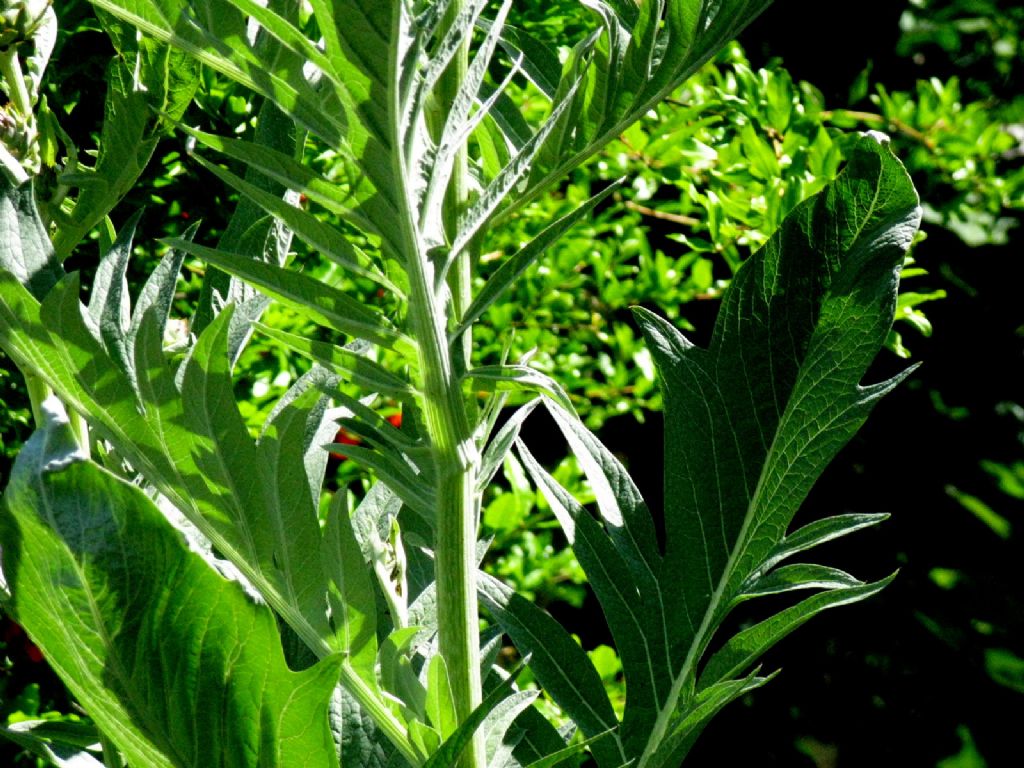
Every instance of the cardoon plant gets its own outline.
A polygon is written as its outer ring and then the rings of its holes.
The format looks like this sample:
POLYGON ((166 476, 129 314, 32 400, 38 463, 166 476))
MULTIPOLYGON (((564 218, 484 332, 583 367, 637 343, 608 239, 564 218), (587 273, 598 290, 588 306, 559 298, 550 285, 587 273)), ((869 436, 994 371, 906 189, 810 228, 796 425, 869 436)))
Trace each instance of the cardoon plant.
MULTIPOLYGON (((764 0, 585 0, 594 31, 557 52, 508 22, 512 1, 452 0, 93 0, 126 66, 112 69, 110 123, 143 121, 147 141, 171 125, 196 141, 195 161, 239 193, 241 202, 219 242, 207 243, 201 230, 182 233, 135 297, 125 283, 137 216, 112 237, 82 304, 79 274, 65 274, 61 262, 124 193, 124 178, 97 199, 89 175, 109 181, 110 166, 80 167, 60 177, 66 197, 37 200, 29 168, 4 180, 0 261, 0 344, 31 381, 38 429, 19 457, 0 515, 6 607, 27 630, 97 726, 106 766, 377 766, 544 767, 593 760, 602 768, 675 768, 719 709, 771 679, 756 663, 765 650, 821 610, 870 597, 889 580, 868 583, 802 556, 818 544, 880 522, 880 515, 839 515, 790 531, 790 523, 813 482, 897 379, 867 386, 860 382, 891 327, 899 270, 920 218, 916 193, 883 136, 861 136, 839 178, 791 213, 777 232, 735 275, 707 350, 695 346, 655 312, 635 314, 656 362, 665 399, 665 506, 652 515, 620 462, 581 424, 558 382, 516 359, 481 365, 473 354, 473 329, 491 305, 573 225, 610 200, 607 187, 508 256, 485 282, 476 267, 490 235, 663 99, 770 3, 764 0), (553 510, 604 610, 624 671, 628 697, 618 717, 587 654, 552 617, 479 568, 481 496, 509 452, 516 451, 553 510), (255 333, 313 362, 254 436, 238 414, 232 368, 255 333), (196 78, 195 61, 250 89, 261 105, 251 139, 216 135, 179 123, 196 78), (584 508, 534 459, 518 430, 537 405, 550 413, 596 493, 596 509, 584 508), (290 248, 293 236, 350 274, 378 285, 399 303, 389 315, 298 269, 290 248), (325 466, 339 422, 362 443, 340 448, 377 480, 354 507, 343 492, 326 499, 325 466), (179 272, 186 255, 209 266, 184 350, 165 342, 179 272), (723 621, 746 600, 800 590, 813 592, 739 632, 724 633, 723 621), (495 661, 506 636, 565 719, 551 723, 534 704, 540 692, 495 661), (324 329, 312 339, 267 327, 259 318, 276 301, 324 329), (329 179, 301 162, 310 147, 333 152, 341 171, 329 179), (373 395, 402 404, 400 429, 372 409, 373 395), (543 115, 521 109, 527 98, 545 100, 543 115)), ((26 727, 17 736, 59 755, 99 763, 95 754, 26 727)), ((13 94, 22 75, 8 67, 4 87, 13 94)))

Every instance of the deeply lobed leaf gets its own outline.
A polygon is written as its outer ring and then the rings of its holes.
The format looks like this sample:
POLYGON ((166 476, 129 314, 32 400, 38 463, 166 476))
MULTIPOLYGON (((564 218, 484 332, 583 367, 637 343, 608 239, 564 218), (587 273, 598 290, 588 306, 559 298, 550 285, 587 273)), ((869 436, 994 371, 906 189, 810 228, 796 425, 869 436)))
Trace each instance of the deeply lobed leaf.
MULTIPOLYGON (((644 768, 676 766, 713 712, 765 679, 743 676, 767 648, 822 610, 869 597, 889 582, 865 584, 846 573, 826 566, 777 563, 817 544, 878 522, 881 516, 841 516, 807 526, 785 539, 786 529, 814 481, 861 424, 875 402, 907 374, 871 387, 859 384, 892 324, 900 268, 920 219, 918 200, 906 173, 880 136, 866 135, 857 142, 846 169, 831 186, 792 212, 772 239, 740 269, 724 299, 709 349, 696 348, 667 322, 642 309, 636 313, 656 360, 666 403, 664 541, 657 541, 651 516, 622 466, 591 434, 554 403, 548 406, 594 489, 600 514, 593 518, 524 451, 520 454, 566 532, 605 612, 622 659, 627 685, 626 711, 616 737, 621 756, 644 768), (727 640, 697 686, 697 671, 707 648, 727 613, 741 600, 799 589, 825 590, 727 640)), ((582 658, 569 662, 571 639, 554 641, 550 618, 485 582, 487 608, 521 647, 535 653, 535 673, 551 694, 592 737, 602 726, 567 675, 589 665, 582 658), (545 648, 565 646, 558 656, 545 648)), ((597 752, 599 764, 614 767, 615 755, 597 752)))

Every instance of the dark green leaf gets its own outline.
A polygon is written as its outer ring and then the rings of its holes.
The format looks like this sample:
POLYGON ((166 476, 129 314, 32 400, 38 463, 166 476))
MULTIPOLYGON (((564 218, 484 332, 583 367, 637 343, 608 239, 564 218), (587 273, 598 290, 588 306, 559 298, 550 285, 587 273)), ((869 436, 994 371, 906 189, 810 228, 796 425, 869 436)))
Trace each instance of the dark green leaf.
POLYGON ((678 585, 667 612, 676 622, 674 658, 679 658, 695 636, 717 620, 743 581, 770 556, 814 480, 865 419, 873 404, 899 380, 863 388, 858 383, 884 340, 892 320, 899 269, 919 221, 917 198, 906 174, 885 143, 868 136, 859 141, 843 174, 821 194, 796 208, 773 238, 738 272, 724 302, 709 350, 696 349, 668 324, 643 311, 636 314, 658 363, 666 400, 666 567, 661 581, 678 585))
POLYGON ((736 600, 784 593, 796 590, 811 589, 840 589, 860 586, 864 583, 842 570, 825 566, 809 564, 792 564, 779 567, 745 585, 736 600))
POLYGON ((685 714, 670 726, 670 731, 644 763, 652 768, 677 768, 683 760, 708 722, 727 705, 741 696, 762 686, 770 681, 771 677, 757 677, 756 672, 743 679, 725 681, 699 692, 685 714))
POLYGON ((708 661, 701 673, 698 688, 703 689, 742 673, 760 657, 762 653, 814 616, 824 610, 860 601, 878 593, 894 579, 894 575, 883 580, 858 586, 837 588, 814 595, 734 635, 708 661))
POLYGON ((849 514, 830 517, 812 522, 785 536, 766 559, 762 569, 769 568, 793 555, 862 529, 876 525, 889 518, 888 513, 878 514, 849 514))

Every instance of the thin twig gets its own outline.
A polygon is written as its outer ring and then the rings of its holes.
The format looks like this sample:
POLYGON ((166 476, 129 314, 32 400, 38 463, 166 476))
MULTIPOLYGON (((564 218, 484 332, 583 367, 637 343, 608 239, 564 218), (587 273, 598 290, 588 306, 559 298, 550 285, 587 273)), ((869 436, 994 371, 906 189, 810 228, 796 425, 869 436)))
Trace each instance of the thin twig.
POLYGON ((922 144, 930 150, 935 150, 935 142, 924 133, 896 118, 889 118, 880 114, 855 110, 826 110, 819 113, 821 120, 834 120, 838 111, 843 117, 848 117, 861 122, 872 123, 883 125, 922 144))
POLYGON ((658 210, 642 205, 630 200, 625 200, 624 204, 627 209, 632 210, 644 215, 654 218, 671 222, 685 226, 695 227, 701 225, 701 220, 693 217, 680 214, 676 214, 658 210))

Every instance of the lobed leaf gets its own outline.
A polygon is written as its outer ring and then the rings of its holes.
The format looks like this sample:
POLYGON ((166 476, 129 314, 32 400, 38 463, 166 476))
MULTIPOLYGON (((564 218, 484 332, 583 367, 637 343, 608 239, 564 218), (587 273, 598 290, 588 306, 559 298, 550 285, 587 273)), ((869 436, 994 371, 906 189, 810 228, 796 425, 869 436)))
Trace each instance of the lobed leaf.
POLYGON ((248 41, 246 16, 223 0, 212 0, 194 7, 185 0, 93 0, 95 5, 161 42, 176 48, 271 101, 309 130, 340 150, 348 150, 342 116, 324 110, 324 103, 306 80, 302 71, 303 60, 298 57, 263 57, 248 41))
POLYGON ((368 217, 359 210, 359 198, 357 191, 330 181, 297 161, 289 155, 269 147, 247 141, 219 136, 181 125, 180 128, 203 145, 243 163, 286 187, 302 194, 367 233, 379 234, 387 240, 391 233, 379 230, 373 222, 391 221, 397 215, 392 207, 374 213, 374 217, 368 217))
POLYGON ((388 348, 412 349, 412 342, 395 328, 383 315, 365 306, 347 294, 307 275, 241 255, 206 247, 178 238, 171 238, 166 241, 168 245, 193 255, 255 286, 265 294, 291 307, 324 326, 388 348))
POLYGON ((53 237, 54 248, 60 260, 64 260, 126 195, 147 166, 168 122, 179 119, 192 101, 199 83, 199 67, 197 62, 164 44, 136 35, 135 29, 116 18, 100 13, 100 21, 118 52, 108 68, 103 122, 99 138, 95 166, 86 169, 73 162, 71 169, 79 168, 80 172, 69 179, 62 176, 61 182, 79 190, 69 215, 50 214, 58 224, 53 237))
MULTIPOLYGON (((916 195, 904 170, 883 141, 869 135, 858 140, 845 171, 818 196, 795 209, 772 239, 739 270, 724 300, 709 350, 697 349, 668 323, 641 309, 636 314, 657 363, 666 404, 664 542, 659 542, 651 516, 623 467, 576 419, 552 403, 547 405, 595 491, 599 516, 591 516, 523 449, 520 455, 564 528, 604 610, 623 663, 627 687, 626 709, 617 739, 623 760, 634 759, 640 768, 676 766, 709 716, 762 678, 739 678, 764 650, 820 610, 874 594, 884 583, 867 585, 837 569, 816 565, 774 565, 795 553, 879 521, 877 516, 842 516, 814 524, 785 538, 785 531, 814 480, 865 419, 873 403, 907 374, 871 387, 859 383, 892 323, 899 270, 920 218, 916 195), (723 618, 742 599, 798 589, 827 590, 728 640, 709 666, 716 674, 697 690, 695 672, 723 618)), ((560 639, 565 659, 535 650, 540 630, 549 644, 558 631, 523 606, 514 616, 495 594, 484 600, 516 643, 539 654, 534 665, 538 679, 591 736, 602 723, 585 721, 586 705, 567 683, 571 641, 560 639)), ((617 766, 615 755, 595 754, 601 766, 617 766)))
POLYGON ((751 598, 784 593, 796 590, 811 589, 839 589, 859 586, 864 583, 842 570, 820 565, 808 564, 789 564, 777 568, 762 576, 748 581, 736 598, 736 602, 751 598))
POLYGON ((755 662, 763 652, 823 610, 860 601, 877 594, 895 578, 895 574, 881 581, 853 586, 843 586, 814 595, 734 635, 709 659, 701 673, 697 687, 703 689, 739 674, 755 662))
POLYGON ((773 568, 778 563, 794 555, 853 532, 879 524, 888 518, 889 514, 867 514, 860 513, 834 516, 812 522, 785 536, 767 557, 761 569, 773 568))
MULTIPOLYGON (((62 738, 65 734, 58 728, 53 728, 50 721, 40 720, 17 721, 6 726, 0 726, 0 734, 23 749, 46 761, 57 768, 104 768, 103 764, 89 752, 87 748, 98 743, 99 738, 94 728, 87 728, 92 738, 86 743, 69 743, 62 738)), ((52 724, 60 726, 60 722, 52 724)))
POLYGON ((363 354, 328 342, 323 342, 260 324, 258 328, 263 334, 280 343, 289 349, 310 359, 344 379, 359 385, 369 391, 387 395, 401 401, 411 401, 416 393, 413 386, 399 375, 393 373, 363 354))
POLYGON ((521 664, 518 669, 513 671, 502 683, 487 693, 483 700, 458 727, 425 762, 422 768, 445 768, 456 765, 459 757, 472 740, 475 733, 492 713, 506 701, 518 675, 525 665, 521 664))
POLYGON ((352 527, 352 522, 344 506, 345 494, 337 492, 329 510, 323 544, 323 555, 327 574, 330 581, 328 595, 333 625, 336 633, 338 650, 346 654, 354 671, 372 688, 378 687, 375 664, 377 656, 377 611, 376 598, 366 558, 360 548, 352 527))
POLYGON ((296 235, 312 248, 318 250, 327 258, 348 271, 377 283, 386 290, 402 297, 402 291, 381 272, 374 268, 370 257, 357 247, 353 245, 333 227, 322 222, 311 214, 291 204, 279 196, 267 192, 227 170, 196 156, 195 160, 212 173, 250 199, 268 213, 282 222, 296 235))

